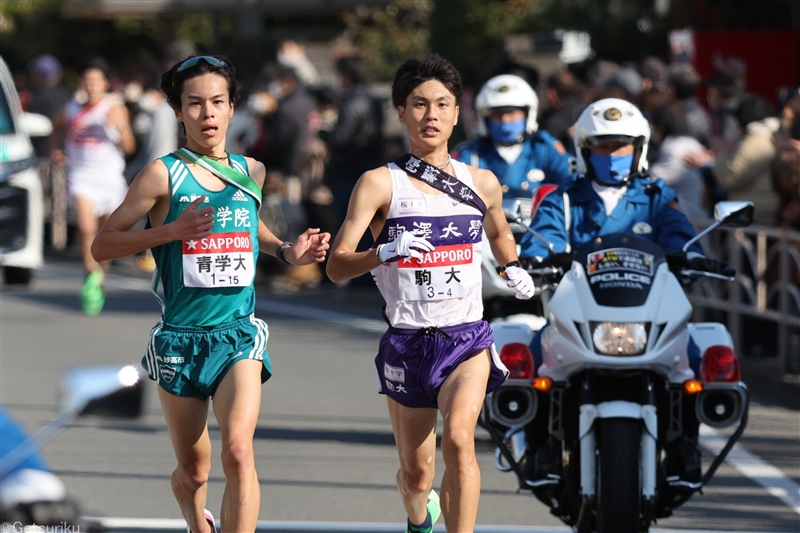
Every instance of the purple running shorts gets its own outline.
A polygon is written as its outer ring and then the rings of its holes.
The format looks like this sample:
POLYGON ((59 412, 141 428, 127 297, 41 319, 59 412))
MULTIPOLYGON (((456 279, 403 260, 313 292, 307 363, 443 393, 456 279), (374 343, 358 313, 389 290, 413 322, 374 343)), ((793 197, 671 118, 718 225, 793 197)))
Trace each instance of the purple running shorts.
POLYGON ((375 361, 379 384, 379 393, 386 395, 405 407, 414 408, 438 408, 437 400, 440 388, 446 379, 460 364, 476 355, 486 348, 491 352, 491 365, 486 394, 495 390, 507 379, 508 371, 500 361, 494 348, 492 330, 486 321, 480 321, 445 328, 401 329, 392 327, 382 336, 375 361))

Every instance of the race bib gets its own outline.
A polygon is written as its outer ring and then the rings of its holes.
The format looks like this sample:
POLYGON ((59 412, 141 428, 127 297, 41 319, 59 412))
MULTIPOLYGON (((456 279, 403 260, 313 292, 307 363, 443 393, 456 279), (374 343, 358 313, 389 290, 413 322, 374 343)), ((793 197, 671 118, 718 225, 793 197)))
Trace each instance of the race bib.
POLYGON ((216 233, 200 240, 183 241, 182 246, 183 269, 184 285, 188 287, 200 288, 245 287, 251 285, 254 279, 255 267, 251 234, 247 232, 231 232, 229 233, 216 233))
POLYGON ((401 300, 427 301, 441 300, 466 297, 471 290, 480 284, 480 248, 470 243, 446 246, 438 246, 431 252, 425 253, 421 259, 405 258, 397 262, 400 293, 401 300))

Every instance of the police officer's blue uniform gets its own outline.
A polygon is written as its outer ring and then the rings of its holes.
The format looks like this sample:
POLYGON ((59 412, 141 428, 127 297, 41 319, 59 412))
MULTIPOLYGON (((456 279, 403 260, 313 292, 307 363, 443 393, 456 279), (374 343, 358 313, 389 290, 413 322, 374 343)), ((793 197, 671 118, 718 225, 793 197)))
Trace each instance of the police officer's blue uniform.
MULTIPOLYGON (((554 245, 554 252, 565 252, 567 241, 574 249, 598 236, 618 232, 635 233, 656 243, 667 252, 681 250, 687 241, 697 234, 679 205, 675 191, 667 186, 663 180, 635 177, 628 182, 626 191, 610 215, 606 216, 603 201, 594 190, 590 179, 579 179, 545 196, 536 209, 530 226, 554 245), (565 215, 565 195, 567 196, 569 215, 565 215)), ((548 253, 548 245, 527 232, 522 240, 520 256, 545 258, 548 253)), ((703 249, 695 242, 689 250, 703 255, 703 249)))
MULTIPOLYGON (((667 252, 680 250, 696 233, 678 204, 676 192, 667 186, 662 179, 654 180, 642 177, 634 177, 627 183, 627 189, 610 215, 606 216, 605 208, 602 200, 594 190, 590 179, 579 179, 546 195, 532 214, 531 228, 553 244, 555 253, 565 252, 568 241, 572 250, 599 236, 618 232, 635 233, 656 243, 667 252)), ((546 258, 549 252, 547 245, 540 239, 527 232, 522 240, 520 257, 533 257, 546 258)), ((530 345, 536 368, 542 364, 541 329, 533 338, 530 345)), ((695 375, 699 375, 700 354, 696 345, 690 341, 688 349, 689 361, 695 375)), ((703 255, 703 249, 695 242, 688 250, 703 255)))
POLYGON ((491 137, 482 137, 459 145, 453 151, 453 157, 467 164, 492 171, 502 184, 505 198, 531 197, 532 193, 543 183, 560 185, 574 181, 574 176, 569 170, 569 156, 563 149, 558 141, 545 131, 540 131, 525 139, 522 152, 511 165, 498 152, 491 137))

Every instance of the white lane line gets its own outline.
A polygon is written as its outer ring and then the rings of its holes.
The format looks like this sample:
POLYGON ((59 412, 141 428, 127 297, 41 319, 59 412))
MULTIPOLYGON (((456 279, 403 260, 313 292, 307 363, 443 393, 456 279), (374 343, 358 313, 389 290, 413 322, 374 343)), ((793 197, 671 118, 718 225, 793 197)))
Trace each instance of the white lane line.
MULTIPOLYGON (((256 528, 256 532, 282 531, 332 533, 344 532, 359 533, 396 533, 404 528, 406 524, 378 523, 313 522, 309 521, 259 521, 256 528)), ((85 517, 90 521, 99 523, 111 533, 118 529, 128 532, 141 531, 185 531, 187 525, 183 519, 159 519, 95 517, 85 517)), ((573 531, 568 527, 479 525, 474 528, 475 533, 568 533, 573 531)), ((739 531, 667 529, 650 529, 651 533, 758 533, 739 531)), ((434 527, 434 533, 442 533, 446 530, 443 525, 438 525, 434 527)))
MULTIPOLYGON (((772 495, 780 499, 800 515, 800 486, 778 469, 737 444, 729 453, 726 461, 744 475, 762 486, 772 495)), ((369 319, 340 312, 325 310, 309 306, 282 302, 262 298, 257 300, 256 309, 262 312, 269 312, 304 318, 311 318, 368 332, 379 333, 385 332, 387 325, 381 320, 369 319)), ((714 453, 718 453, 724 446, 727 440, 712 428, 701 425, 701 445, 714 453)), ((118 284, 132 290, 142 290, 149 291, 149 284, 146 280, 126 278, 122 276, 108 276, 118 284)), ((67 275, 72 270, 62 267, 55 267, 51 275, 67 275)))
MULTIPOLYGON (((730 451, 725 460, 743 475, 751 479, 763 487, 772 495, 780 499, 800 515, 800 486, 780 470, 742 447, 737 443, 730 451)), ((708 426, 701 425, 700 432, 700 442, 703 447, 716 454, 720 452, 727 442, 727 438, 708 426)))
POLYGON ((309 306, 276 301, 260 298, 256 304, 256 310, 261 312, 281 314, 322 321, 350 327, 367 332, 382 333, 386 331, 388 326, 385 322, 381 320, 364 318, 349 314, 335 311, 331 311, 309 306))

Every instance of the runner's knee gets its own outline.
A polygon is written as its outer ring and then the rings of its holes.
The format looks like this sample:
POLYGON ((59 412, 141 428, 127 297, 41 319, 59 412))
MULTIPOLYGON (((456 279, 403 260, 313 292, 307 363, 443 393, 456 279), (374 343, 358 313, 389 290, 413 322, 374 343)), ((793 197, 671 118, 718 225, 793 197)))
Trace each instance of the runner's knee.
POLYGON ((191 490, 196 490, 207 483, 211 466, 209 461, 197 461, 195 462, 187 462, 179 463, 176 473, 180 476, 181 484, 191 490))
POLYGON ((441 445, 445 463, 450 466, 456 462, 460 463, 471 461, 475 458, 474 439, 474 428, 470 428, 463 426, 450 427, 443 435, 441 445))
POLYGON ((421 493, 429 490, 434 477, 433 464, 432 460, 429 467, 428 465, 401 466, 397 477, 401 492, 408 494, 421 493))
POLYGON ((247 474, 255 468, 252 443, 243 439, 223 445, 221 456, 224 471, 228 474, 247 474))

